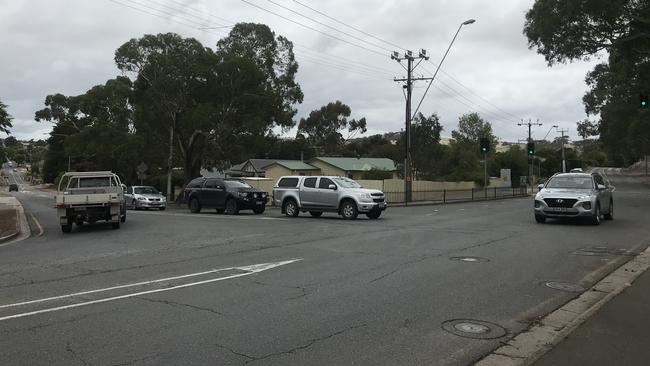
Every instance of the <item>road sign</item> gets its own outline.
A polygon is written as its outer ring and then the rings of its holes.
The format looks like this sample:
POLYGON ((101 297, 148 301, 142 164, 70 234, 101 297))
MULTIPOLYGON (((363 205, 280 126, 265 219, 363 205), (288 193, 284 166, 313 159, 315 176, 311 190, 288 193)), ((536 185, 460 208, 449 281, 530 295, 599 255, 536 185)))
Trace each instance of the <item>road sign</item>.
POLYGON ((136 168, 137 172, 140 173, 145 173, 147 171, 148 167, 144 162, 141 162, 136 168))

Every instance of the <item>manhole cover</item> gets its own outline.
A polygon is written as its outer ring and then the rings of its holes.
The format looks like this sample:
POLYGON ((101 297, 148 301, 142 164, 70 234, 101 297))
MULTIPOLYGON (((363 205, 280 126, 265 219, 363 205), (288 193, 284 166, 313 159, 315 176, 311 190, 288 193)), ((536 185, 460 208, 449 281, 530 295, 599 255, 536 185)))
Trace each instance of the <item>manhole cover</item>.
POLYGON ((480 257, 450 257, 449 259, 454 261, 469 262, 489 262, 489 259, 480 257))
POLYGON ((502 327, 496 324, 484 321, 472 319, 454 319, 442 323, 442 329, 450 333, 461 337, 477 339, 494 339, 502 337, 507 334, 506 330, 502 327))
POLYGON ((557 290, 568 292, 584 292, 585 288, 579 285, 570 283, 563 282, 549 281, 551 282, 546 282, 543 284, 547 287, 557 290))

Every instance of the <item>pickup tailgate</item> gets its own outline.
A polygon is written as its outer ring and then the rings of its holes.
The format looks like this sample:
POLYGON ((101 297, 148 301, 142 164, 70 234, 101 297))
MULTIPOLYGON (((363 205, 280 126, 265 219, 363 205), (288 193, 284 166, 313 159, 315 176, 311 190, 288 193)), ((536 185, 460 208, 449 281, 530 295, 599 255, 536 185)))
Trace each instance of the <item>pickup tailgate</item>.
POLYGON ((119 197, 117 193, 99 193, 95 194, 58 194, 56 197, 56 206, 75 206, 94 205, 92 206, 101 205, 105 205, 117 203, 120 203, 119 197))

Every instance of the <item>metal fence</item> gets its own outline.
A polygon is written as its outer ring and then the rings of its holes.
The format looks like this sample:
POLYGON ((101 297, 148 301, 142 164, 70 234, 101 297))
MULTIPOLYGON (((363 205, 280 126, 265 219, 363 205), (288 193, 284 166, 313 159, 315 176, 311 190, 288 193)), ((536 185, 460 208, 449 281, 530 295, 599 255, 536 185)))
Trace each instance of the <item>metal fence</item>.
MULTIPOLYGON (((411 192, 411 202, 430 202, 437 203, 458 202, 484 200, 492 200, 505 198, 520 197, 527 196, 527 187, 512 188, 506 187, 494 187, 490 188, 477 188, 461 190, 451 190, 415 191, 411 192)), ((405 194, 402 192, 384 192, 387 203, 403 203, 405 194)))

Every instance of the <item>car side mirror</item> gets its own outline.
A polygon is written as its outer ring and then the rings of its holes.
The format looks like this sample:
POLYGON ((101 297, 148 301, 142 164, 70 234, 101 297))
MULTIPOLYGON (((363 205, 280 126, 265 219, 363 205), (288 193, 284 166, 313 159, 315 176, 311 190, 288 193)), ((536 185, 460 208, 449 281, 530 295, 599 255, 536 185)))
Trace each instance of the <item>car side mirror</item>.
POLYGON ((544 184, 540 184, 537 186, 538 190, 539 191, 540 191, 544 188, 544 184))
POLYGON ((604 185, 600 184, 597 185, 598 190, 605 190, 608 188, 604 185))
POLYGON ((328 189, 333 190, 337 190, 337 186, 333 184, 330 184, 328 187, 328 189))

